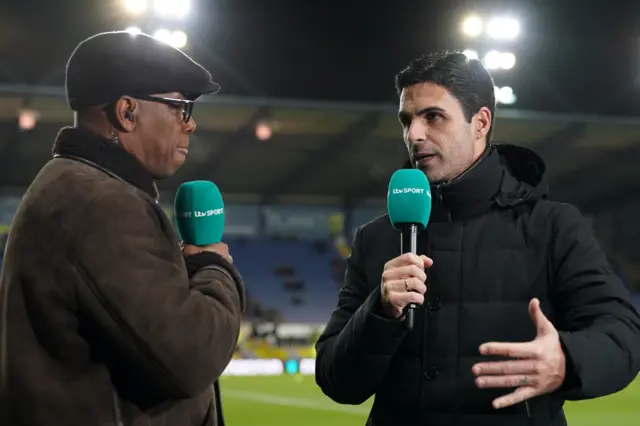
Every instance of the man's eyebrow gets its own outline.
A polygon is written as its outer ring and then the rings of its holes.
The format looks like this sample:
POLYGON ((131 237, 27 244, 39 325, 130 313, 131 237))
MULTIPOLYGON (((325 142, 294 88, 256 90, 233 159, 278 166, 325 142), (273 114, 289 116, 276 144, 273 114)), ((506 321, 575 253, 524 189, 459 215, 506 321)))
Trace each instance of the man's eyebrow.
MULTIPOLYGON (((415 115, 422 115, 435 112, 438 113, 447 113, 445 112, 447 111, 440 107, 434 106, 431 106, 423 108, 415 115)), ((405 111, 400 111, 398 114, 398 118, 402 120, 404 118, 410 117, 412 115, 411 114, 405 111)))

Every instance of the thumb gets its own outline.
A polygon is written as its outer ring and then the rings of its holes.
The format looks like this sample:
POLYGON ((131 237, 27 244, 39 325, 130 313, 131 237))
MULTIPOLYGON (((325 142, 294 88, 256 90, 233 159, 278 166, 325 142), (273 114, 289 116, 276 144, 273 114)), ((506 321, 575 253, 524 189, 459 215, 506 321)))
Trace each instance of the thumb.
POLYGON ((424 263, 424 268, 428 268, 432 266, 433 264, 433 260, 430 258, 424 255, 422 255, 420 256, 424 263))
POLYGON ((540 307, 540 303, 539 299, 535 298, 530 301, 529 308, 529 312, 531 317, 533 321, 536 326, 538 335, 543 335, 548 333, 552 330, 555 330, 555 328, 551 322, 547 318, 542 311, 540 307))

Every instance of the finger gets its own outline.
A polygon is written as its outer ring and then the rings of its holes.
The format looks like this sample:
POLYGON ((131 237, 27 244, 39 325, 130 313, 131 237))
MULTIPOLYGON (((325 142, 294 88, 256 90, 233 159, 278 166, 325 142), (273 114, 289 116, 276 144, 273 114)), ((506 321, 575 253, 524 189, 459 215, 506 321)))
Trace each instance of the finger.
POLYGON ((419 257, 423 260, 424 264, 424 268, 428 268, 432 266, 433 264, 433 260, 430 258, 424 255, 422 255, 419 257))
POLYGON ((420 294, 425 294, 427 290, 426 285, 420 279, 413 277, 415 278, 407 278, 406 281, 404 280, 399 281, 400 286, 402 286, 402 291, 411 291, 416 292, 420 294))
POLYGON ((423 269, 417 266, 412 264, 388 269, 383 272, 382 276, 383 280, 388 281, 397 280, 411 277, 415 277, 419 279, 423 282, 426 281, 426 274, 423 269))
POLYGON ((475 376, 494 375, 537 374, 538 361, 528 359, 526 360, 492 362, 479 363, 473 366, 472 371, 475 376))
POLYGON ((493 401, 493 406, 495 409, 499 409, 511 406, 532 398, 538 395, 538 391, 533 387, 528 386, 524 387, 520 387, 513 392, 509 394, 502 397, 498 398, 493 401))
POLYGON ((505 376, 482 376, 475 379, 476 385, 480 388, 516 388, 522 386, 537 386, 537 381, 536 376, 514 375, 507 375, 505 376))
POLYGON ((544 314, 541 309, 539 299, 533 298, 529 304, 529 312, 532 319, 536 327, 538 335, 543 335, 556 329, 553 325, 544 314))
POLYGON ((384 267, 385 270, 398 267, 400 266, 404 266, 413 264, 417 266, 422 269, 424 267, 424 263, 422 259, 417 255, 413 253, 406 253, 393 259, 386 263, 384 267))
POLYGON ((186 243, 183 247, 183 253, 187 255, 194 255, 199 253, 202 251, 198 247, 190 245, 186 245, 186 243))
POLYGON ((414 303, 421 306, 424 302, 424 295, 414 292, 403 292, 401 293, 393 293, 389 295, 389 302, 393 305, 398 307, 403 308, 409 304, 414 303))
POLYGON ((536 342, 514 343, 494 342, 491 342, 480 345, 480 353, 483 355, 497 355, 515 358, 523 358, 527 359, 532 358, 539 358, 541 352, 539 346, 536 342))

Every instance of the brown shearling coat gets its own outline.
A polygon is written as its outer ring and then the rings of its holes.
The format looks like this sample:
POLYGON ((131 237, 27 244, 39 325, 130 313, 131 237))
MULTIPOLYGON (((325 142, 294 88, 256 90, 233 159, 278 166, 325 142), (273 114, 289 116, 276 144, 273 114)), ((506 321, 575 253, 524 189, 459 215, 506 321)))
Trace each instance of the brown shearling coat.
POLYGON ((54 158, 43 167, 23 197, 10 231, 0 282, 0 425, 26 426, 61 424, 72 426, 103 425, 131 426, 164 425, 168 426, 223 425, 217 380, 231 359, 237 341, 244 304, 244 286, 236 268, 212 252, 184 259, 175 230, 157 202, 156 185, 140 164, 120 146, 84 130, 63 128, 54 147, 54 158))

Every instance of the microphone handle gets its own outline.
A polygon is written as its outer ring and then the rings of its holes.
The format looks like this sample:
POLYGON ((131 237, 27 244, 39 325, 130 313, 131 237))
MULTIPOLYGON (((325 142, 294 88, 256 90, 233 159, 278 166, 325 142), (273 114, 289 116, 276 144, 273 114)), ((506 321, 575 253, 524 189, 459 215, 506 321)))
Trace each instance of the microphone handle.
MULTIPOLYGON (((417 254, 417 243, 418 229, 417 225, 413 224, 407 227, 406 231, 401 234, 401 245, 403 254, 409 252, 417 254), (404 241, 407 236, 408 238, 409 246, 407 252, 407 247, 405 247, 405 241, 404 241)), ((405 315, 405 322, 406 326, 409 330, 413 329, 415 321, 415 311, 418 307, 415 303, 411 303, 407 305, 405 315)))

